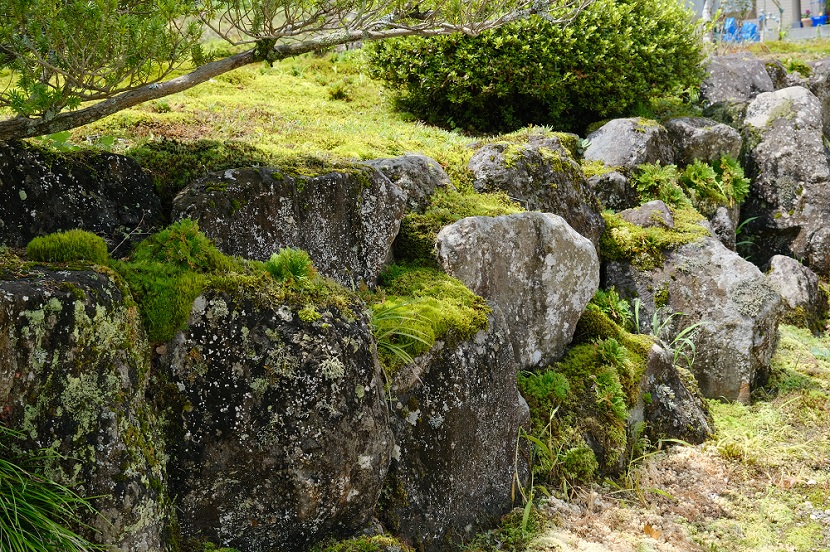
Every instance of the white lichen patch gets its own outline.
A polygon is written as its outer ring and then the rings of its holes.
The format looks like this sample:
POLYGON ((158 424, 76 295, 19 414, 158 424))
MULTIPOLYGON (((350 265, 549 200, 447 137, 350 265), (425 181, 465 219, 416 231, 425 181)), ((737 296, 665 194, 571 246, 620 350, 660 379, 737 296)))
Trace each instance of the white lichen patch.
POLYGON ((328 380, 333 380, 341 378, 345 375, 345 366, 339 357, 330 357, 325 359, 319 364, 323 375, 328 380))

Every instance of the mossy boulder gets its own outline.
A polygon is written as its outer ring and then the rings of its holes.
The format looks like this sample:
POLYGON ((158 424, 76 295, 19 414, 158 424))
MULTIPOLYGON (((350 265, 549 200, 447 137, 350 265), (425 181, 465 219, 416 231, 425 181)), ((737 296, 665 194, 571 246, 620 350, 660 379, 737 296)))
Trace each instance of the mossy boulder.
POLYGON ((772 256, 777 254, 804 259, 806 265, 819 274, 830 276, 830 171, 825 154, 822 130, 820 101, 808 90, 801 87, 792 87, 760 95, 747 108, 744 133, 747 146, 747 170, 752 179, 751 192, 742 209, 742 217, 748 220, 741 238, 754 245, 748 245, 745 253, 751 255, 753 262, 762 267, 772 256))
POLYGON ((599 286, 599 263, 596 251, 590 241, 576 232, 562 217, 548 213, 530 212, 496 217, 469 217, 444 228, 439 234, 436 247, 439 262, 446 272, 460 280, 475 293, 485 298, 489 304, 503 312, 508 325, 507 333, 520 369, 543 365, 560 357, 570 341, 581 313, 599 286))
POLYGON ((173 201, 173 219, 190 218, 199 221, 200 228, 223 253, 264 261, 281 248, 290 247, 302 249, 308 252, 320 273, 348 286, 362 282, 374 287, 379 272, 391 257, 392 243, 399 229, 407 198, 403 191, 377 170, 364 165, 320 169, 320 174, 300 175, 274 168, 242 168, 213 173, 187 186, 173 201))
POLYGON ((182 538, 208 541, 242 550, 274 550, 303 552, 320 540, 350 536, 368 524, 390 461, 393 443, 384 396, 383 379, 370 327, 361 304, 354 299, 338 305, 284 303, 259 290, 228 285, 226 291, 206 291, 195 301, 187 328, 162 349, 157 368, 166 380, 159 407, 165 409, 171 433, 171 489, 176 499, 182 538))
POLYGON ((135 161, 119 155, 94 151, 82 151, 63 153, 47 152, 25 143, 10 142, 0 144, 0 244, 22 248, 34 237, 78 228, 97 234, 105 239, 115 255, 126 254, 130 243, 135 241, 162 222, 161 199, 156 195, 152 180, 135 161))
POLYGON ((599 203, 593 190, 587 183, 579 164, 573 159, 570 152, 556 135, 531 134, 522 138, 506 139, 482 146, 472 157, 468 165, 475 177, 474 186, 480 192, 502 191, 529 210, 548 212, 561 216, 578 232, 589 239, 597 248, 604 226, 599 203))
POLYGON ((495 310, 488 318, 487 329, 479 331, 473 338, 453 345, 438 342, 432 350, 396 372, 391 381, 392 406, 391 421, 396 443, 394 458, 378 508, 378 514, 387 528, 416 549, 429 552, 453 550, 480 530, 494 527, 500 518, 515 506, 511 491, 514 478, 514 461, 519 428, 529 422, 529 410, 516 387, 516 367, 503 315, 495 310))
POLYGON ((170 501, 165 493, 166 458, 159 420, 148 406, 147 393, 150 371, 149 348, 135 307, 130 298, 121 294, 124 287, 108 274, 91 270, 73 270, 19 266, 0 272, 0 423, 23 432, 31 448, 50 448, 64 457, 47 468, 47 476, 90 498, 101 515, 86 520, 90 527, 87 538, 125 552, 153 552, 164 549, 170 501))
POLYGON ((604 268, 603 287, 614 286, 624 298, 639 299, 639 329, 645 333, 655 332, 671 346, 675 337, 685 328, 700 324, 689 336, 694 346, 691 369, 705 397, 748 402, 751 391, 766 382, 770 369, 769 363, 778 338, 777 325, 781 310, 781 297, 768 283, 758 268, 726 248, 716 238, 704 237, 665 251, 662 264, 646 266, 623 260, 608 261, 604 268))

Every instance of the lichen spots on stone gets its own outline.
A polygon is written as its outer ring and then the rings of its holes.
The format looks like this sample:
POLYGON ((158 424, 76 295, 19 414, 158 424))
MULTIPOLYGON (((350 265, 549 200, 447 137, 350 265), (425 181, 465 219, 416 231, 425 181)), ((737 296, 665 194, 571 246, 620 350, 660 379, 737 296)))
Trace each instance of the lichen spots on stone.
POLYGON ((743 315, 749 317, 757 317, 765 308, 769 308, 770 304, 778 294, 763 278, 744 280, 734 285, 729 291, 729 297, 737 306, 739 312, 743 315))

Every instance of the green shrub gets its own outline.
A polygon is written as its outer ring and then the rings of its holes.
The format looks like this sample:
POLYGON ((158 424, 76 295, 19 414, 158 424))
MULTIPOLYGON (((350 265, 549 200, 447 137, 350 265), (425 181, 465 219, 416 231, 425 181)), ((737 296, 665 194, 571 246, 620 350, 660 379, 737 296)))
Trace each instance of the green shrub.
POLYGON ((635 187, 639 194, 641 201, 660 200, 667 205, 679 208, 691 207, 691 202, 679 185, 680 173, 675 165, 662 165, 658 162, 654 164, 645 164, 638 166, 633 179, 635 187))
POLYGON ((613 286, 607 290, 598 289, 593 298, 592 301, 602 312, 617 324, 628 331, 634 331, 634 318, 629 304, 626 300, 621 298, 613 286))
POLYGON ((596 0, 568 26, 554 25, 540 18, 531 18, 473 37, 464 35, 379 41, 373 45, 370 56, 373 74, 401 94, 398 100, 400 107, 433 124, 488 132, 512 130, 531 124, 550 124, 559 129, 580 132, 592 121, 626 115, 638 104, 657 96, 672 95, 699 85, 702 78, 702 43, 690 12, 675 0, 596 0))
POLYGON ((47 236, 34 238, 27 246, 27 255, 30 260, 42 262, 55 262, 88 261, 100 264, 106 263, 108 259, 107 246, 103 239, 96 235, 86 231, 76 229, 60 233, 51 234, 47 236))
POLYGON ((316 272, 308 253, 300 249, 290 248, 281 248, 278 253, 274 253, 264 264, 265 269, 277 280, 281 282, 292 283, 300 283, 308 280, 313 277, 316 272))

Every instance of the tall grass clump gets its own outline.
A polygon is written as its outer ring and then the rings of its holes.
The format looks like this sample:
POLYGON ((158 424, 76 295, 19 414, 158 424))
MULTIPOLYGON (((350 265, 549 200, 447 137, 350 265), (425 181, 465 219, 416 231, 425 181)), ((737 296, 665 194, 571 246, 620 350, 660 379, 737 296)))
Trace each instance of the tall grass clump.
POLYGON ((108 253, 105 241, 98 236, 88 231, 74 229, 68 231, 35 238, 27 244, 27 255, 30 260, 42 262, 59 262, 86 261, 104 265, 108 259, 108 253))
POLYGON ((43 465, 58 458, 57 454, 49 449, 27 452, 18 452, 12 443, 22 440, 22 435, 0 425, 0 549, 4 552, 84 552, 103 549, 77 534, 75 528, 87 527, 81 518, 96 513, 88 501, 70 489, 43 475, 43 465))

